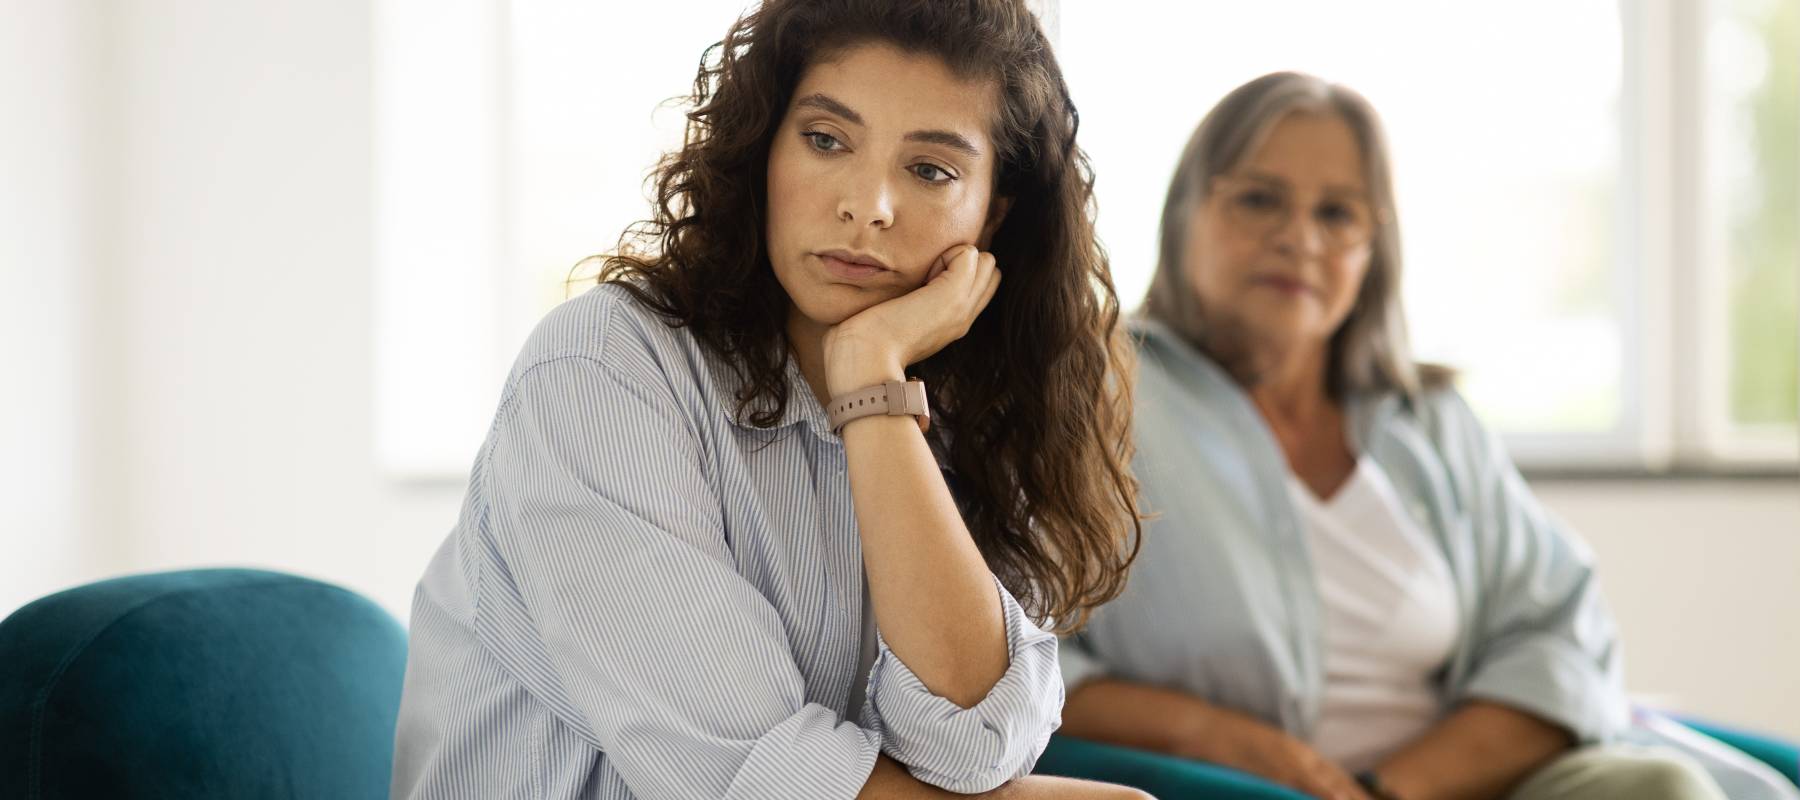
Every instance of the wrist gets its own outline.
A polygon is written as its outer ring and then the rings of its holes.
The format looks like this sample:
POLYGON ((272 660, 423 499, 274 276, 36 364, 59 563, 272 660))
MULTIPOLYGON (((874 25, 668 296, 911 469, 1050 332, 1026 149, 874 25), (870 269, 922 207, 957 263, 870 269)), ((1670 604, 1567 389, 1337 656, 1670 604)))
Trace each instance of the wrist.
POLYGON ((834 397, 889 381, 905 380, 905 363, 893 347, 852 336, 836 336, 827 344, 826 363, 826 383, 829 394, 834 397))
POLYGON ((1368 769, 1357 773, 1353 776, 1358 785, 1372 798, 1376 800, 1400 800, 1414 795, 1400 793, 1391 785, 1385 782, 1375 769, 1368 769))
POLYGON ((1409 764, 1385 763, 1366 772, 1378 782, 1382 794, 1373 796, 1398 800, 1416 800, 1422 798, 1443 796, 1451 787, 1438 779, 1437 775, 1422 771, 1409 764))
POLYGON ((904 370, 895 364, 875 363, 859 363, 846 366, 840 369, 828 368, 827 387, 833 399, 848 393, 882 384, 889 381, 902 381, 906 379, 904 370))
POLYGON ((1223 750, 1221 744, 1239 741, 1239 737, 1229 730, 1229 720, 1212 707, 1200 707, 1180 716, 1181 722, 1176 726, 1170 752, 1184 758, 1220 764, 1235 764, 1237 760, 1223 750))

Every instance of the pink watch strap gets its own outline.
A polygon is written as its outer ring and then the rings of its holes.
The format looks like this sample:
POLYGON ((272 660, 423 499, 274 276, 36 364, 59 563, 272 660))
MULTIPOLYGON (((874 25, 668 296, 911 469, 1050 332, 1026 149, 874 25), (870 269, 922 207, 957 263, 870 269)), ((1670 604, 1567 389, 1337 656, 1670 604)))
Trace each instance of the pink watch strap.
POLYGON ((929 411, 924 385, 921 381, 915 379, 907 381, 890 381, 833 398, 827 407, 829 424, 834 432, 841 432, 844 425, 853 420, 872 415, 915 416, 922 432, 929 430, 929 411))

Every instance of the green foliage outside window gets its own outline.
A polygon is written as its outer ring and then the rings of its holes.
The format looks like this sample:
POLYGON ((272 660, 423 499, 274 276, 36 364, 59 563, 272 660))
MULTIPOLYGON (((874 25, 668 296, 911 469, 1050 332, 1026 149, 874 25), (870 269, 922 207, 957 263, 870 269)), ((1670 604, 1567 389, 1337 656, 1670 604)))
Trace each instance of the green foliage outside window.
POLYGON ((1740 214, 1727 222, 1732 264, 1730 306, 1732 345, 1731 415, 1739 424, 1794 424, 1800 415, 1800 286, 1800 111, 1800 19, 1800 2, 1780 0, 1767 3, 1737 3, 1737 8, 1757 14, 1746 22, 1759 34, 1768 67, 1764 83, 1747 98, 1755 168, 1750 192, 1740 214))

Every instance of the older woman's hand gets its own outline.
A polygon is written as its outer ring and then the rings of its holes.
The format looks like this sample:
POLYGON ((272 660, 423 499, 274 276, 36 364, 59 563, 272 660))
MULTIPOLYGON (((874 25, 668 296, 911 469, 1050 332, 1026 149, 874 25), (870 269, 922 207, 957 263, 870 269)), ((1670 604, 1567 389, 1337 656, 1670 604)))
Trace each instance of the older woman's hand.
POLYGON ((1323 800, 1372 800, 1350 774, 1300 740, 1278 729, 1243 715, 1230 714, 1209 723, 1206 742, 1195 742, 1190 749, 1208 761, 1250 773, 1293 788, 1323 800))

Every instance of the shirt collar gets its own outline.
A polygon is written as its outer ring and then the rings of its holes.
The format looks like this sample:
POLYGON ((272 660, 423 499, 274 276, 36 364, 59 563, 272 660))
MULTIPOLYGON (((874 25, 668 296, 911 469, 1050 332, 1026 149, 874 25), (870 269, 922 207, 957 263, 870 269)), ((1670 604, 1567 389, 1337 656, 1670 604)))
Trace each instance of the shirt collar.
POLYGON ((758 432, 778 431, 797 425, 803 426, 819 439, 832 443, 840 442, 839 437, 831 429, 825 411, 812 392, 794 357, 784 354, 784 370, 787 380, 787 397, 781 417, 774 426, 767 428, 758 427, 737 414, 737 392, 744 384, 737 371, 723 364, 716 372, 720 379, 715 384, 718 388, 715 404, 730 423, 745 431, 758 432))
MULTIPOLYGON (((1190 385, 1201 397, 1238 406, 1236 410, 1265 425, 1246 391, 1213 359, 1163 321, 1141 315, 1131 321, 1131 333, 1140 343, 1139 351, 1154 350, 1154 357, 1173 360, 1181 366, 1179 378, 1190 385)), ((1402 410, 1404 399, 1399 392, 1356 393, 1343 402, 1346 432, 1351 448, 1358 453, 1365 451, 1377 432, 1402 410)))

